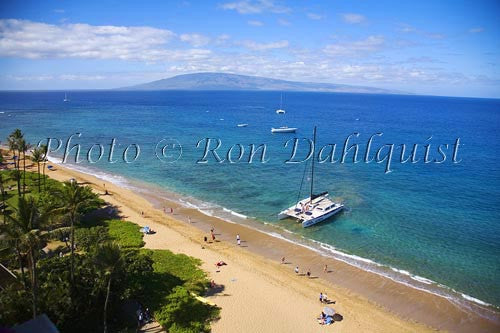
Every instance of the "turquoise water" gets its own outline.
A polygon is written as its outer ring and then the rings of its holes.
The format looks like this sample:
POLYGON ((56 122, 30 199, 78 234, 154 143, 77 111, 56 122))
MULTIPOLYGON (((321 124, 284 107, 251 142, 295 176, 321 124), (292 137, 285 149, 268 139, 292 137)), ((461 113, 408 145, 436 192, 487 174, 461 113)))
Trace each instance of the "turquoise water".
MULTIPOLYGON (((80 165, 158 186, 204 202, 224 207, 262 223, 269 223, 316 241, 324 251, 335 249, 382 264, 395 274, 412 275, 415 284, 434 286, 441 284, 477 299, 498 306, 500 302, 500 159, 500 100, 414 96, 312 93, 285 93, 284 98, 285 117, 276 115, 280 97, 280 92, 73 92, 68 95, 72 102, 63 103, 64 92, 2 92, 0 96, 0 135, 2 142, 17 126, 24 131, 32 143, 50 137, 66 140, 72 133, 83 133, 73 141, 81 144, 83 158, 92 144, 101 143, 106 147, 103 161, 94 165, 84 161, 80 165), (298 197, 306 163, 284 164, 292 149, 283 145, 288 139, 310 137, 315 124, 318 129, 318 145, 336 144, 338 159, 346 137, 355 132, 361 133, 350 141, 359 143, 359 160, 364 158, 366 143, 371 135, 382 132, 383 136, 373 139, 371 158, 382 144, 395 144, 391 173, 384 173, 386 163, 352 163, 353 151, 345 163, 317 163, 315 186, 318 191, 329 190, 332 196, 343 201, 348 209, 337 217, 306 230, 289 220, 277 221, 276 214, 293 203, 298 197), (207 164, 195 163, 203 156, 203 148, 196 148, 196 143, 205 138, 219 138, 222 143, 219 154, 224 158, 231 145, 240 143, 247 149, 244 159, 248 159, 248 144, 266 144, 267 163, 219 163, 209 154, 207 164), (155 157, 155 145, 163 138, 175 138, 182 146, 182 157, 174 163, 163 163, 155 157), (140 157, 132 163, 105 163, 111 138, 116 138, 115 159, 119 160, 124 148, 131 143, 141 147, 140 157), (407 144, 407 153, 417 142, 419 163, 399 164, 400 144, 407 144), (430 159, 441 159, 437 149, 440 144, 449 144, 447 160, 442 163, 423 163, 424 145, 430 143, 430 159), (297 134, 272 135, 269 128, 284 125, 299 127, 297 134), (451 161, 452 147, 458 137, 460 141, 456 164, 451 161), (238 128, 238 123, 249 123, 248 127, 238 128)), ((301 197, 307 196, 308 180, 306 176, 301 197)), ((300 146, 298 158, 305 156, 305 146, 300 146)), ((134 149, 130 149, 128 157, 133 157, 134 149)), ((61 150, 52 155, 61 157, 61 150)))

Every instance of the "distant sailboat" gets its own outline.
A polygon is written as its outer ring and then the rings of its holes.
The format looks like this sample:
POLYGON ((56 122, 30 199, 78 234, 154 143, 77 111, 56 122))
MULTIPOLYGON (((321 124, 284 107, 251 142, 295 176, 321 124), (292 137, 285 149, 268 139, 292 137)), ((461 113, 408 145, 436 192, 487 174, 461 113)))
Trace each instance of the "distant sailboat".
POLYGON ((297 129, 297 128, 285 126, 282 126, 278 128, 272 128, 271 131, 273 133, 295 133, 297 129))
MULTIPOLYGON (((271 128, 271 132, 274 133, 295 133, 298 128, 285 126, 281 126, 277 128, 271 128)), ((279 115, 284 115, 286 110, 282 109, 282 95, 281 93, 280 108, 281 109, 276 110, 276 113, 279 115)))
POLYGON ((67 97, 67 95, 65 92, 65 96, 63 101, 65 102, 69 102, 70 101, 67 97))
POLYGON ((282 95, 281 93, 280 102, 280 108, 276 110, 276 113, 279 114, 285 114, 286 112, 282 107, 282 95))
POLYGON ((237 124, 237 127, 246 127, 249 125, 245 123, 242 124, 237 124))

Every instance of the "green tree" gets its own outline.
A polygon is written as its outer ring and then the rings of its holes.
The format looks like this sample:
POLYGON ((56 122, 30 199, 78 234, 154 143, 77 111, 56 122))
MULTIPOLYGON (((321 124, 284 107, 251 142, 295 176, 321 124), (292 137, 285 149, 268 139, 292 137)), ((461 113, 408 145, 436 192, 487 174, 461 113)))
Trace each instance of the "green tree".
POLYGON ((80 248, 87 252, 89 252, 94 248, 101 245, 105 242, 110 240, 109 235, 105 227, 101 226, 95 226, 97 227, 85 228, 79 228, 75 230, 75 238, 76 242, 80 248))
POLYGON ((43 162, 44 158, 44 154, 41 148, 36 148, 34 149, 33 149, 31 157, 32 162, 36 163, 37 167, 38 185, 38 192, 41 192, 41 186, 40 163, 43 162))
POLYGON ((65 214, 69 220, 70 226, 70 238, 71 254, 70 267, 71 281, 74 282, 74 261, 75 239, 75 226, 80 220, 80 213, 87 206, 95 204, 97 199, 88 186, 81 186, 75 181, 65 181, 61 189, 57 194, 62 202, 62 207, 56 210, 65 214))
MULTIPOLYGON (((4 229, 5 233, 14 241, 18 256, 22 249, 26 249, 29 265, 32 300, 32 307, 33 319, 37 314, 38 282, 37 261, 39 253, 43 244, 43 240, 47 234, 42 233, 41 226, 46 219, 40 213, 33 197, 26 198, 20 196, 18 200, 18 205, 14 215, 9 218, 10 222, 4 229)), ((22 268, 22 258, 20 258, 20 264, 22 268)))
POLYGON ((46 177, 45 172, 47 159, 47 155, 48 149, 47 145, 40 145, 39 148, 41 152, 42 156, 42 160, 43 164, 42 167, 44 183, 44 192, 46 189, 46 177))
POLYGON ((107 333, 108 329, 107 320, 107 315, 111 291, 112 283, 113 279, 115 275, 119 275, 123 270, 124 263, 124 259, 122 253, 117 245, 110 243, 101 246, 97 248, 96 254, 94 258, 96 266, 100 269, 103 279, 106 284, 106 295, 104 304, 103 321, 104 333, 107 333))
POLYGON ((23 166, 23 196, 25 195, 26 191, 26 152, 30 149, 31 145, 23 138, 19 140, 19 150, 21 154, 22 152, 23 166))
POLYGON ((20 129, 16 129, 9 135, 8 139, 8 143, 9 149, 15 157, 14 164, 17 171, 15 178, 17 182, 18 194, 20 197, 21 193, 21 181, 20 168, 21 142, 23 139, 23 135, 20 129))
POLYGON ((5 190, 5 184, 8 180, 7 173, 3 172, 0 172, 0 193, 1 197, 0 210, 2 211, 3 219, 3 223, 6 224, 7 222, 7 218, 9 211, 7 206, 6 199, 7 194, 5 190))

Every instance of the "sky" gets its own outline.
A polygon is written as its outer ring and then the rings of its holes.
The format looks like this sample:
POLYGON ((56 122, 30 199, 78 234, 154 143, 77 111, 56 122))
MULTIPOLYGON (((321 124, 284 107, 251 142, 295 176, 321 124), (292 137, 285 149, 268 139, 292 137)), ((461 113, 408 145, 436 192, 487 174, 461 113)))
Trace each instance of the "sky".
POLYGON ((201 72, 223 72, 299 81, 337 83, 393 89, 417 94, 500 98, 500 1, 472 1, 428 0, 410 1, 362 0, 300 1, 254 0, 187 1, 161 0, 126 1, 94 0, 79 1, 57 0, 33 1, 0 0, 0 90, 35 90, 108 89, 138 84, 182 74, 201 72))

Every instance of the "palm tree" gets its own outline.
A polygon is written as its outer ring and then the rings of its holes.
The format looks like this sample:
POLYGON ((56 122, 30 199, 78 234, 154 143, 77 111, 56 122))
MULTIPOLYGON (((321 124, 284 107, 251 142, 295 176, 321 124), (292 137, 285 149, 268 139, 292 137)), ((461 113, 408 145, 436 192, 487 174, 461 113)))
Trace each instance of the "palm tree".
POLYGON ((38 191, 40 194, 41 190, 41 186, 40 169, 40 164, 43 160, 44 158, 43 154, 44 155, 41 148, 34 148, 31 155, 31 160, 35 163, 37 164, 38 185, 38 191))
POLYGON ((20 229, 12 225, 12 223, 8 224, 3 223, 5 224, 0 227, 0 230, 3 236, 2 241, 2 245, 7 247, 5 248, 9 250, 9 252, 14 254, 18 262, 19 267, 21 274, 21 278, 23 282, 25 289, 28 290, 28 284, 26 279, 24 261, 25 256, 24 252, 24 248, 22 242, 23 233, 20 229))
POLYGON ((106 294, 104 306, 103 319, 104 329, 104 333, 107 333, 107 313, 111 291, 112 281, 115 274, 120 271, 124 264, 124 260, 121 252, 119 247, 115 244, 108 243, 103 245, 98 248, 94 258, 96 265, 101 271, 103 276, 103 280, 107 284, 106 290, 106 294))
POLYGON ((43 172, 44 186, 44 192, 46 189, 46 180, 45 171, 47 159, 47 153, 48 149, 47 145, 40 145, 39 148, 41 150, 43 166, 42 168, 43 172))
POLYGON ((20 167, 20 156, 21 140, 23 140, 23 135, 21 131, 22 130, 17 129, 11 133, 8 138, 8 141, 9 149, 13 154, 16 158, 14 161, 15 168, 17 172, 16 172, 15 176, 17 182, 18 194, 20 197, 21 193, 21 178, 19 173, 20 167))
POLYGON ((25 195, 26 189, 26 153, 30 148, 31 146, 24 138, 19 141, 19 152, 23 154, 23 196, 25 195))
POLYGON ((37 203, 33 197, 29 196, 27 198, 20 196, 18 199, 18 205, 13 216, 9 215, 9 223, 1 227, 0 231, 5 235, 4 240, 11 244, 15 254, 17 256, 25 289, 29 290, 24 271, 23 257, 27 257, 29 266, 33 309, 33 318, 37 316, 38 294, 38 274, 37 263, 39 252, 47 240, 53 238, 57 231, 61 231, 64 227, 50 231, 46 230, 48 223, 54 212, 51 203, 47 204, 41 201, 37 203))
POLYGON ((71 275, 71 283, 74 284, 74 251, 75 247, 74 240, 74 225, 79 222, 80 215, 79 213, 81 208, 89 204, 96 199, 88 186, 81 186, 75 181, 65 181, 62 188, 57 194, 61 199, 64 205, 56 211, 66 213, 70 223, 70 229, 71 237, 70 241, 71 249, 70 263, 71 267, 70 271, 71 275))
MULTIPOLYGON (((44 234, 40 231, 40 226, 43 222, 43 218, 40 214, 34 199, 30 197, 27 199, 23 197, 19 197, 18 202, 18 207, 14 216, 10 216, 10 224, 8 225, 7 232, 15 242, 17 251, 19 256, 22 249, 26 250, 28 258, 30 274, 33 312, 33 319, 37 316, 38 282, 37 261, 44 234)), ((22 270, 22 258, 20 258, 20 264, 22 270)), ((24 274, 23 269, 21 274, 24 274)))
POLYGON ((3 221, 5 225, 7 222, 8 209, 7 208, 6 197, 5 184, 8 178, 7 179, 7 174, 1 173, 0 174, 0 186, 1 202, 0 207, 2 211, 3 215, 3 221))

